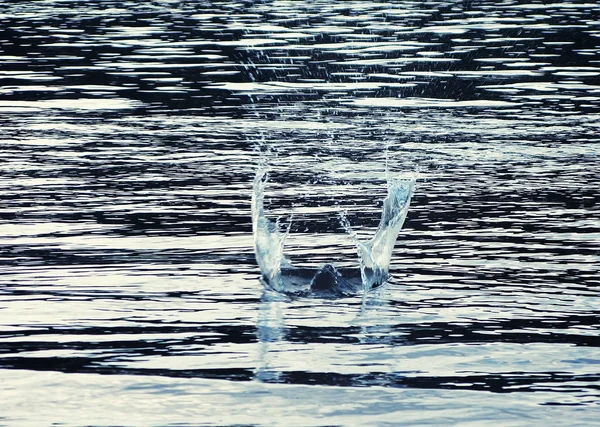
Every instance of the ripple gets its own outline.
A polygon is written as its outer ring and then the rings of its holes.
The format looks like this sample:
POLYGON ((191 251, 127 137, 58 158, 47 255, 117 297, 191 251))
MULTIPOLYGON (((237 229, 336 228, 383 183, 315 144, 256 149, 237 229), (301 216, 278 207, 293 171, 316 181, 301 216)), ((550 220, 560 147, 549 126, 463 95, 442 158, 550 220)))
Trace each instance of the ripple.
POLYGON ((272 418, 291 425, 407 424, 522 424, 532 418, 551 425, 593 425, 598 401, 598 274, 600 230, 598 200, 598 6, 591 3, 532 4, 481 2, 380 3, 366 2, 141 2, 47 0, 7 3, 0 14, 0 90, 2 170, 0 226, 0 307, 2 422, 8 425, 75 424, 113 425, 127 423, 133 425, 182 425, 196 418, 218 425, 261 424, 272 418), (335 301, 281 297, 264 291, 254 258, 250 216, 251 181, 261 161, 271 169, 265 202, 273 219, 292 220, 288 245, 292 260, 303 267, 332 262, 342 267, 356 266, 356 249, 337 218, 344 211, 362 238, 375 232, 388 177, 418 177, 414 200, 392 257, 390 282, 364 300, 350 297, 335 301))
POLYGON ((364 98, 352 101, 352 103, 361 106, 401 107, 406 108, 471 108, 508 107, 513 107, 517 105, 516 103, 501 101, 473 100, 474 101, 460 101, 441 99, 419 98, 406 98, 402 99, 386 98, 364 98))
POLYGON ((144 105, 133 100, 123 99, 102 99, 102 100, 90 98, 81 98, 79 99, 59 99, 36 101, 0 101, 0 109, 6 112, 15 112, 33 110, 57 109, 66 110, 115 110, 136 108, 144 105))

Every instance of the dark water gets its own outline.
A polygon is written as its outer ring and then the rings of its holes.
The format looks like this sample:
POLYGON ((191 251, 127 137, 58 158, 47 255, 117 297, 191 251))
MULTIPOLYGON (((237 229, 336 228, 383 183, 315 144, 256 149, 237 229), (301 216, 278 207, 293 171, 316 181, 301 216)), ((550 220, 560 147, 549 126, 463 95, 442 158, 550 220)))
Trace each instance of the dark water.
POLYGON ((419 2, 241 1, 46 1, 0 1, 0 424, 5 425, 446 425, 594 425, 600 415, 600 211, 599 207, 600 159, 600 7, 593 2, 444 1, 419 2), (272 215, 294 218, 287 252, 299 264, 355 265, 355 248, 337 219, 342 209, 363 236, 373 232, 385 192, 385 160, 394 174, 417 174, 417 190, 392 260, 390 283, 363 302, 360 296, 336 300, 265 297, 253 255, 250 204, 253 178, 258 164, 266 158, 273 172, 267 189, 272 215))

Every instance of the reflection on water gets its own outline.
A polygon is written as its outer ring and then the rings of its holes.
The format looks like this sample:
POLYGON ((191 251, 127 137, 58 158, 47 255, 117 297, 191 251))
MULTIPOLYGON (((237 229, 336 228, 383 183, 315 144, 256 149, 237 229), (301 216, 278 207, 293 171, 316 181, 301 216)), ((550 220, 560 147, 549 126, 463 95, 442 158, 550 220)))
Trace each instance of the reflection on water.
POLYGON ((277 424, 280 419, 290 425, 415 424, 530 424, 529 418, 551 425, 590 425, 596 422, 600 376, 598 350, 599 243, 598 175, 600 8, 591 2, 455 1, 396 3, 298 1, 216 2, 43 0, 5 3, 0 10, 0 141, 2 152, 0 191, 0 423, 11 425, 186 425, 277 424), (261 157, 257 144, 272 153, 265 209, 290 227, 284 251, 297 265, 309 268, 330 263, 341 269, 356 268, 356 246, 338 219, 344 211, 359 242, 372 239, 380 220, 389 175, 409 178, 416 171, 419 185, 390 263, 391 279, 364 301, 356 295, 333 300, 265 294, 253 251, 251 204, 253 179, 261 157))

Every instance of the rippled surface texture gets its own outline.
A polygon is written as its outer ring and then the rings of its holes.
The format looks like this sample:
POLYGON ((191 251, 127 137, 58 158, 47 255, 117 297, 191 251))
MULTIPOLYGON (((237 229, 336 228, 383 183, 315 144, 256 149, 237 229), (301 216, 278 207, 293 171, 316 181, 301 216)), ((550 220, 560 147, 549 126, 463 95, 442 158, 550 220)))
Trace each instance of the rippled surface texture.
POLYGON ((593 425, 600 414, 599 260, 600 7, 594 2, 440 1, 423 2, 243 1, 0 1, 0 264, 0 425, 312 425, 593 425), (265 296, 252 249, 250 204, 253 178, 259 163, 267 161, 272 172, 265 200, 271 215, 285 223, 294 215, 286 250, 303 266, 356 264, 356 250, 337 218, 342 210, 362 239, 373 235, 386 191, 385 162, 395 176, 418 174, 415 194, 391 261, 391 282, 364 300, 359 296, 333 300, 265 296))

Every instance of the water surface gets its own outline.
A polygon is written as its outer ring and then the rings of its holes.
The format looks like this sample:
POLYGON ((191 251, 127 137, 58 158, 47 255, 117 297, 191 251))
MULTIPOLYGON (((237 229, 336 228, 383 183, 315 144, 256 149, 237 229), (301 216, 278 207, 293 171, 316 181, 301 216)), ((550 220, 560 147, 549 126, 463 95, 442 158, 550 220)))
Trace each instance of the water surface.
POLYGON ((0 9, 0 170, 0 423, 7 425, 317 425, 591 425, 599 418, 599 257, 600 8, 593 2, 527 2, 445 1, 389 3, 304 1, 220 2, 6 1, 0 9), (253 253, 250 204, 255 171, 266 158, 272 171, 264 200, 271 217, 294 218, 285 251, 300 265, 314 268, 328 261, 342 267, 356 266, 356 248, 338 219, 343 210, 357 233, 367 239, 377 227, 388 174, 417 177, 416 189, 390 265, 391 281, 364 301, 361 296, 338 299, 288 298, 265 294, 253 253))

